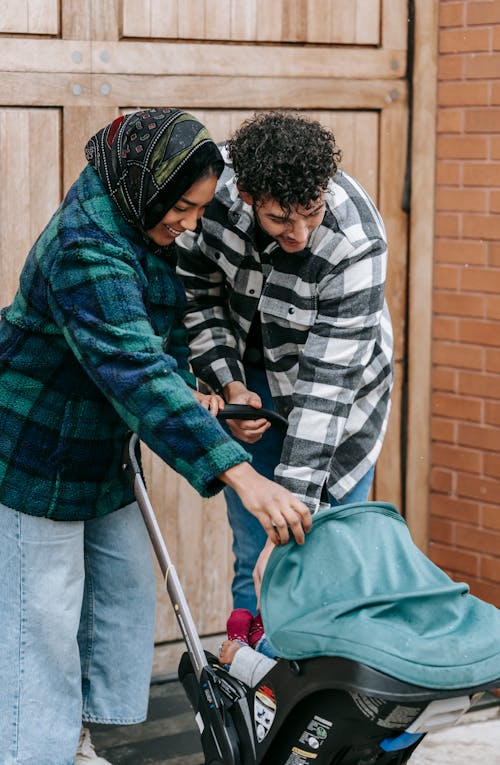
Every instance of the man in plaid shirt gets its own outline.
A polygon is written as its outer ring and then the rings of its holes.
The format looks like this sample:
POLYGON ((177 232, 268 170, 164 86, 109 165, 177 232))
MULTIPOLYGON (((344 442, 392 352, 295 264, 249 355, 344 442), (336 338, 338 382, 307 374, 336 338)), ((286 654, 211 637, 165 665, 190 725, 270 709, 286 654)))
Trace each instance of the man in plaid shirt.
MULTIPOLYGON (((190 339, 191 361, 194 372, 229 402, 276 409, 289 420, 285 439, 262 419, 228 423, 233 435, 247 444, 255 467, 296 494, 315 512, 322 507, 366 500, 387 425, 393 376, 391 323, 384 296, 386 275, 387 247, 383 222, 372 200, 355 180, 337 168, 340 155, 333 134, 318 123, 295 115, 275 112, 260 114, 244 123, 223 149, 226 168, 218 184, 216 195, 203 216, 201 228, 178 238, 179 271, 187 291, 188 305, 185 321, 190 339)), ((226 501, 234 537, 235 573, 233 584, 234 607, 256 610, 252 573, 266 538, 232 491, 226 489, 226 501)), ((271 548, 267 544, 254 574, 257 584, 271 548)))

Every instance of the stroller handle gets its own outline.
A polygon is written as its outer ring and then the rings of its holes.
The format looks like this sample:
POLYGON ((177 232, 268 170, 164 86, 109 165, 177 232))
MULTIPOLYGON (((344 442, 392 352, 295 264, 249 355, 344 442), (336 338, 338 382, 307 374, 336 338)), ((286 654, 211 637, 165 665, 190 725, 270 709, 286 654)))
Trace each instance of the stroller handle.
POLYGON ((218 411, 217 418, 221 420, 235 419, 244 420, 267 419, 273 426, 277 426, 281 431, 286 431, 288 424, 287 419, 283 416, 272 410, 264 408, 259 409, 249 405, 233 404, 226 404, 223 409, 218 411))
POLYGON ((136 451, 139 446, 139 437, 134 433, 129 433, 125 442, 122 459, 122 467, 133 487, 135 496, 140 509, 165 582, 165 586, 173 606, 175 615, 188 650, 196 676, 200 678, 202 670, 209 665, 196 628, 178 576, 169 554, 146 490, 139 461, 137 457, 136 451))

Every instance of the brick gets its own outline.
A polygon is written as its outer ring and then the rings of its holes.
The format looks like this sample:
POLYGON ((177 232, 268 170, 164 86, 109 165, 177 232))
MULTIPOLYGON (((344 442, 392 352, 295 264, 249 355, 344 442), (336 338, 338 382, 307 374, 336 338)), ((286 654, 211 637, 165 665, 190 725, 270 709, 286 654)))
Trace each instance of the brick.
POLYGON ((500 583, 500 558, 496 557, 483 557, 480 561, 480 577, 483 579, 489 580, 500 583))
POLYGON ((439 37, 439 51, 441 54, 452 53, 464 53, 490 51, 490 34, 488 28, 471 28, 463 29, 445 29, 440 32, 439 37))
POLYGON ((486 300, 486 318, 500 320, 500 295, 496 296, 488 296, 486 300))
MULTIPOLYGON (((438 103, 440 107, 461 106, 465 107, 472 106, 486 106, 490 104, 490 90, 488 82, 481 82, 477 81, 469 82, 450 82, 446 81, 439 84, 438 89, 438 103)), ((463 121, 465 127, 467 123, 466 118, 463 121)))
POLYGON ((462 233, 465 238, 471 238, 487 240, 499 240, 500 232, 499 220, 493 216, 488 215, 484 216, 478 214, 472 213, 464 217, 463 222, 463 229, 462 233))
POLYGON ((500 213, 500 191, 492 191, 490 195, 490 199, 489 210, 492 213, 500 213))
POLYGON ((500 346, 500 334, 498 330, 498 324, 491 321, 485 321, 470 319, 458 319, 458 339, 463 342, 469 342, 476 345, 480 344, 486 346, 500 346))
POLYGON ((482 450, 488 450, 497 451, 500 447, 497 428, 485 425, 473 425, 466 423, 458 423, 458 428, 457 443, 464 446, 473 447, 482 450))
MULTIPOLYGON (((490 82, 491 90, 490 102, 491 106, 500 106, 500 82, 490 82)), ((492 158, 495 158, 493 154, 492 158)))
MULTIPOLYGON (((500 478, 500 454, 483 454, 484 475, 496 478, 500 478)), ((500 548, 499 551, 500 554, 500 548)))
POLYGON ((496 160, 500 159, 500 137, 491 136, 490 140, 491 154, 491 159, 496 160))
POLYGON ((485 349, 485 370, 491 372, 500 373, 500 350, 494 349, 485 349))
POLYGON ((433 494, 430 500, 430 511, 432 515, 451 519, 472 525, 478 525, 480 518, 480 507, 477 502, 473 502, 453 497, 443 495, 433 494))
POLYGON ((459 328, 457 319, 453 319, 433 316, 433 338, 435 339, 456 341, 458 338, 458 334, 459 328))
POLYGON ((435 235, 437 236, 452 237, 457 238, 459 234, 459 229, 460 219, 459 215, 452 215, 440 213, 439 212, 435 214, 435 235))
POLYGON ((463 290, 479 292, 485 292, 500 293, 500 269, 484 268, 469 267, 462 270, 460 276, 460 286, 463 290))
POLYGON ((470 589, 472 594, 479 598, 500 608, 500 584, 498 585, 492 583, 481 581, 475 581, 470 583, 470 589))
POLYGON ((456 423, 450 420, 434 416, 431 419, 431 438, 436 441, 452 443, 456 443, 456 423))
POLYGON ((459 574, 461 573, 466 575, 477 576, 479 572, 479 563, 480 557, 476 554, 467 552, 432 541, 429 546, 429 556, 436 565, 449 571, 453 571, 459 574))
POLYGON ((488 142, 486 138, 478 136, 438 136, 436 144, 436 154, 439 159, 488 159, 488 142))
POLYGON ((476 550, 483 553, 496 554, 500 549, 500 534, 492 530, 477 529, 466 525, 457 524, 455 530, 455 540, 458 547, 472 550, 476 550))
POLYGON ((452 366, 456 368, 466 368, 482 370, 485 364, 485 351, 482 347, 476 346, 464 346, 446 342, 438 341, 433 344, 432 357, 434 363, 447 366, 452 366))
POLYGON ((486 192, 482 190, 460 189, 456 189, 439 187, 436 191, 435 206, 437 210, 446 211, 469 212, 487 212, 488 208, 487 204, 488 200, 486 192))
POLYGON ((440 161, 436 166, 436 182, 437 186, 441 185, 452 186, 457 186, 462 184, 462 164, 454 162, 450 162, 440 161))
POLYGON ((439 55, 437 63, 437 78, 438 82, 462 80, 464 76, 465 66, 465 57, 462 55, 449 55, 439 55))
POLYGON ((494 529, 500 532, 500 507, 496 506, 483 506, 481 509, 481 519, 483 526, 494 529))
POLYGON ((489 195, 490 197, 489 212, 495 214, 500 213, 500 191, 496 191, 492 190, 489 195))
POLYGON ((429 536, 432 541, 451 544, 454 542, 454 525, 449 521, 435 518, 431 518, 429 528, 429 536))
POLYGON ((460 293, 456 293, 440 290, 436 290, 434 294, 434 302, 433 306, 435 314, 446 314, 448 315, 484 318, 486 311, 485 298, 480 295, 472 295, 460 293))
MULTIPOLYGON (((500 132, 500 108, 489 108, 480 109, 468 109, 465 113, 465 129, 467 133, 496 133, 500 132)), ((500 54, 496 59, 496 65, 497 69, 496 76, 500 70, 500 54)))
POLYGON ((458 392, 471 395, 476 395, 482 398, 489 398, 500 399, 500 377, 496 375, 465 370, 458 371, 458 392))
POLYGON ((492 48, 495 52, 496 51, 500 50, 500 26, 498 26, 493 28, 493 35, 492 48))
POLYGON ((432 490, 438 492, 451 493, 453 489, 454 477, 452 472, 432 467, 430 481, 432 490))
POLYGON ((487 262, 489 266, 498 267, 500 266, 500 242, 488 242, 487 258, 487 262))
POLYGON ((434 369, 432 373, 432 385, 434 390, 457 392, 456 382, 457 374, 456 370, 447 369, 440 367, 434 369))
POLYGON ((452 2, 448 3, 439 3, 438 14, 439 12, 439 27, 444 28, 462 26, 464 25, 466 17, 465 9, 466 3, 464 2, 452 2))
MULTIPOLYGON (((473 56, 467 57, 464 62, 465 66, 464 76, 468 79, 493 79, 497 77, 500 70, 500 54, 494 53, 477 53, 473 56)), ((488 132, 491 128, 487 128, 484 132, 488 132)))
POLYGON ((459 420, 475 422, 480 422, 482 407, 480 399, 456 395, 448 393, 433 393, 432 398, 432 411, 433 415, 451 418, 459 420))
POLYGON ((433 281, 434 287, 437 288, 452 290, 457 290, 459 283, 459 270, 455 266, 441 265, 436 265, 434 268, 433 281))
POLYGON ((469 163, 465 163, 462 168, 463 176, 463 182, 464 186, 474 186, 495 187, 500 185, 500 162, 492 162, 476 163, 473 162, 469 163))
POLYGON ((481 452, 470 449, 461 448, 455 445, 449 445, 434 443, 431 450, 432 458, 432 464, 437 466, 468 473, 479 474, 481 471, 482 465, 481 452))
POLYGON ((459 474, 457 477, 457 484, 456 491, 458 496, 468 498, 475 499, 481 502, 496 503, 500 503, 500 482, 491 478, 480 478, 466 474, 459 474))
POLYGON ((485 401, 485 421, 487 424, 500 426, 500 403, 485 401))
POLYGON ((438 110, 437 119, 437 133, 459 133, 463 132, 463 110, 459 109, 442 108, 438 110))
POLYGON ((500 22, 500 2, 497 0, 483 0, 483 2, 470 2, 466 3, 466 21, 468 25, 479 25, 494 24, 500 22))
POLYGON ((475 265, 485 265, 487 260, 488 250, 488 242, 441 238, 436 241, 435 248, 435 260, 442 262, 475 265))

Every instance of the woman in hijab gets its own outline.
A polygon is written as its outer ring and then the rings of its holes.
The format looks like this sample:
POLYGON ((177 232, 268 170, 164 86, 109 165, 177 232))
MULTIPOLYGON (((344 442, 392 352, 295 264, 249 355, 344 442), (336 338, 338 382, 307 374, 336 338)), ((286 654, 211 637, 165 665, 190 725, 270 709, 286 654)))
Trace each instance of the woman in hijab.
POLYGON ((226 484, 234 487, 274 540, 288 541, 288 524, 299 543, 310 526, 307 508, 291 494, 254 472, 243 448, 230 438, 213 416, 224 402, 216 396, 204 396, 194 390, 182 325, 184 294, 175 273, 174 237, 194 228, 213 195, 224 162, 205 128, 190 113, 161 107, 120 117, 90 139, 85 150, 88 163, 28 255, 13 303, 2 311, 0 327, 0 603, 2 646, 0 653, 0 762, 4 765, 64 765, 108 762, 96 755, 83 722, 130 724, 146 719, 154 629, 155 584, 150 547, 139 510, 120 462, 124 438, 130 429, 203 496, 213 495, 226 484))

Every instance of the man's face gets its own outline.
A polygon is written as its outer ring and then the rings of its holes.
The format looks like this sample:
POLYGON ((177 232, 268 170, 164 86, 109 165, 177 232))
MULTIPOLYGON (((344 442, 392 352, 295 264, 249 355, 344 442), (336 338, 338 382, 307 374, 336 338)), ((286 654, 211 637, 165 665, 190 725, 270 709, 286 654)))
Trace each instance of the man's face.
POLYGON ((293 206, 289 212, 281 207, 279 203, 272 198, 255 202, 254 209, 257 220, 262 229, 277 241, 283 251, 290 253, 299 252, 306 247, 310 236, 314 229, 321 224, 325 211, 324 192, 321 192, 319 198, 305 207, 299 205, 293 206))

